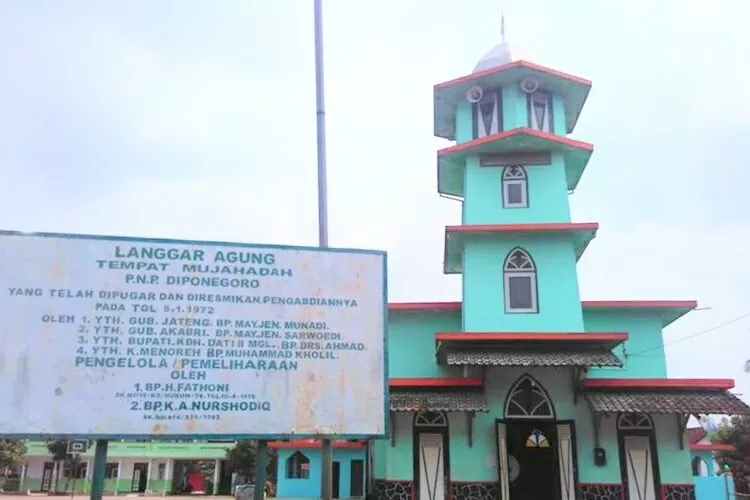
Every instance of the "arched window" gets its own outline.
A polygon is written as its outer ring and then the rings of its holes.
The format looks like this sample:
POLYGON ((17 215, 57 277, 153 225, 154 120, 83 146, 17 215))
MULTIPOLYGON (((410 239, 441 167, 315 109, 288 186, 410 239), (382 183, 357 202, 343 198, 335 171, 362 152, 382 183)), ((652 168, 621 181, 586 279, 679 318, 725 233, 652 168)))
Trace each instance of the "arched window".
POLYGON ((528 207, 528 188, 526 171, 522 165, 510 165, 503 168, 502 187, 503 208, 524 208, 528 207))
POLYGON ((489 90, 484 92, 483 96, 480 101, 472 105, 473 123, 473 130, 475 139, 492 135, 498 133, 502 127, 502 118, 501 95, 499 91, 491 91, 489 90))
POLYGON ((620 430, 653 430, 653 423, 651 419, 648 415, 637 413, 621 413, 617 422, 617 428, 620 430))
POLYGON ((291 479, 309 479, 310 470, 310 462, 309 458, 299 451, 297 451, 286 460, 286 478, 291 479))
POLYGON ((447 418, 444 412, 438 412, 424 411, 416 414, 414 418, 414 426, 421 427, 444 427, 448 425, 447 418))
POLYGON ((505 414, 506 418, 554 418, 554 408, 550 399, 543 387, 538 383, 529 375, 524 375, 517 381, 511 389, 508 396, 505 407, 505 414))
POLYGON ((708 476, 708 467, 705 461, 700 457, 697 456, 693 458, 691 463, 692 473, 693 476, 704 476, 702 477, 708 476))
POLYGON ((529 254, 521 248, 514 248, 507 256, 504 263, 504 291, 505 311, 509 313, 538 313, 537 294, 537 274, 534 262, 529 254))

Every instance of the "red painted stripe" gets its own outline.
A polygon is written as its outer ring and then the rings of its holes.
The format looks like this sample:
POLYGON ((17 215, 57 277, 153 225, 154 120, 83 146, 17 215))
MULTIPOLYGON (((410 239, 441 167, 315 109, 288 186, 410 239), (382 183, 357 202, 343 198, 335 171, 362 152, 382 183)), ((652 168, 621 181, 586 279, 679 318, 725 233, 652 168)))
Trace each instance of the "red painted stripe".
POLYGON ((690 446, 690 450, 711 451, 731 451, 736 450, 734 446, 730 444, 694 444, 690 446))
POLYGON ((463 233, 480 232, 515 232, 538 231, 572 231, 583 230, 596 231, 599 227, 599 223, 537 223, 535 224, 482 224, 468 225, 446 226, 446 232, 459 232, 463 233))
MULTIPOLYGON (((684 301, 674 300, 670 301, 648 300, 635 300, 613 301, 591 300, 581 302, 583 308, 594 309, 599 308, 606 309, 633 308, 637 309, 644 308, 662 309, 663 308, 680 308, 693 309, 697 307, 697 301, 684 301)), ((461 310, 462 306, 462 302, 395 302, 388 305, 390 311, 450 310, 455 311, 461 310)))
POLYGON ((593 145, 586 142, 572 139, 555 134, 540 131, 525 127, 521 127, 483 137, 438 150, 438 157, 442 157, 467 151, 469 151, 487 144, 507 139, 519 135, 524 135, 554 142, 566 146, 591 152, 593 151, 593 145))
POLYGON ((468 342, 479 341, 527 341, 531 340, 540 341, 614 341, 624 341, 628 339, 628 333, 604 333, 600 332, 582 333, 560 333, 554 332, 550 333, 530 332, 489 332, 485 333, 469 332, 465 333, 459 332, 438 332, 436 335, 436 341, 464 341, 468 342))
POLYGON ((587 379, 581 383, 584 388, 609 388, 632 389, 721 389, 727 390, 735 387, 734 380, 730 379, 587 379))
POLYGON ((569 80, 569 81, 590 87, 593 83, 589 80, 533 63, 527 61, 519 60, 500 66, 492 68, 434 85, 434 90, 439 90, 474 81, 489 75, 506 71, 516 68, 526 68, 541 72, 551 76, 569 80))
MULTIPOLYGON (((273 449, 306 448, 316 448, 321 446, 321 441, 313 439, 305 439, 303 440, 281 441, 272 441, 268 443, 268 447, 273 449)), ((364 448, 365 443, 358 441, 353 441, 335 440, 331 443, 334 448, 364 448)))
POLYGON ((391 378, 389 381, 389 387, 419 387, 423 388, 438 387, 483 387, 483 382, 482 378, 391 378))
POLYGON ((582 301, 583 307, 590 308, 666 308, 682 308, 693 309, 697 307, 697 301, 681 300, 640 300, 629 301, 582 301))

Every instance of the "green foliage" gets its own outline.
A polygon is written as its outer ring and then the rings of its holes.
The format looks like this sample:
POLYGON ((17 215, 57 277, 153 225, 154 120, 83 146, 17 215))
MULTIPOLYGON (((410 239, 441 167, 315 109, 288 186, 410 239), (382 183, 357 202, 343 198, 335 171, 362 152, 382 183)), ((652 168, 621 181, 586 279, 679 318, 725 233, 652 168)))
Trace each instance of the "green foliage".
POLYGON ((25 440, 14 440, 2 439, 0 442, 0 468, 12 467, 16 467, 21 465, 27 451, 25 440))
POLYGON ((712 441, 733 445, 735 449, 731 451, 720 451, 716 453, 718 462, 723 467, 728 465, 734 477, 736 491, 740 493, 750 493, 750 417, 742 417, 736 416, 729 419, 724 419, 718 429, 711 437, 712 441))
POLYGON ((64 461, 67 457, 67 452, 68 440, 51 440, 46 443, 48 451, 52 456, 52 460, 56 462, 64 461))
MULTIPOLYGON (((255 441, 237 441, 233 447, 226 450, 226 465, 231 472, 235 472, 252 481, 255 475, 255 464, 257 452, 257 445, 255 441)), ((276 450, 268 449, 268 463, 266 469, 267 479, 275 484, 276 476, 276 471, 277 455, 276 450)))

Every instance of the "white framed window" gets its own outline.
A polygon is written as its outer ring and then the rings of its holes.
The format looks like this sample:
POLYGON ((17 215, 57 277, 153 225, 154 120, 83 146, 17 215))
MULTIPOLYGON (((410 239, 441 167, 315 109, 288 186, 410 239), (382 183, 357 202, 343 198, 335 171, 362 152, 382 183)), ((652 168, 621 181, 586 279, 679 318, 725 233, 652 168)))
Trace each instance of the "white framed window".
POLYGON ((553 132, 552 121, 552 99, 550 94, 542 91, 537 91, 528 95, 527 100, 529 123, 529 127, 535 130, 546 132, 553 132))
POLYGON ((481 100, 472 106, 474 137, 475 139, 495 134, 500 132, 502 123, 501 110, 502 110, 501 103, 500 90, 495 91, 489 91, 485 92, 481 100))
POLYGON ((531 256, 524 250, 520 248, 514 248, 507 256, 504 263, 504 293, 505 311, 509 313, 538 313, 537 292, 537 271, 531 256))
MULTIPOLYGON (((524 375, 518 379, 509 392, 505 407, 505 418, 514 418, 541 419, 547 418, 554 419, 555 417, 553 405, 546 391, 538 382, 528 375, 524 375)), ((538 447, 542 441, 536 439, 534 443, 529 443, 530 447, 538 447), (533 444, 537 446, 530 446, 533 444)))
POLYGON ((508 165, 503 169, 502 184, 503 208, 528 208, 528 182, 526 172, 523 166, 519 165, 508 165))

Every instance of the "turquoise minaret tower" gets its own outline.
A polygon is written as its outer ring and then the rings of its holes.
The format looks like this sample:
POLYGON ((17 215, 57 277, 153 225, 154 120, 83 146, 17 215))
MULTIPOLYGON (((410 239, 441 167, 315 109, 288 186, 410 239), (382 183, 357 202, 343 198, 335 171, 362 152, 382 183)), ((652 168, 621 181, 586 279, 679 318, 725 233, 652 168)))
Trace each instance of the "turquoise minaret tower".
POLYGON ((462 203, 462 224, 446 227, 444 273, 463 273, 463 330, 468 331, 498 331, 569 332, 584 331, 575 263, 596 233, 598 224, 570 222, 569 196, 575 189, 593 150, 591 144, 566 137, 573 131, 591 86, 590 81, 520 60, 515 49, 503 41, 479 61, 471 75, 435 86, 435 136, 456 141, 456 145, 438 151, 438 192, 462 203))

